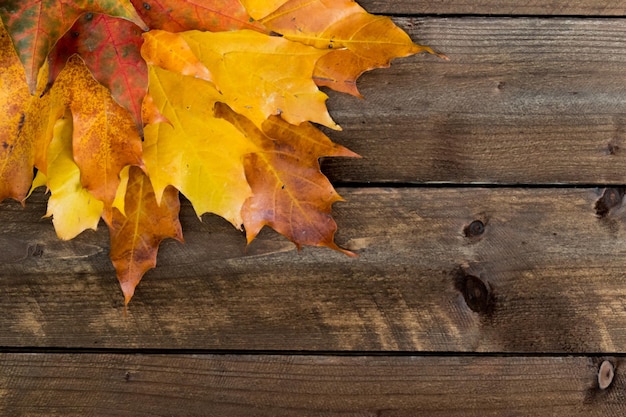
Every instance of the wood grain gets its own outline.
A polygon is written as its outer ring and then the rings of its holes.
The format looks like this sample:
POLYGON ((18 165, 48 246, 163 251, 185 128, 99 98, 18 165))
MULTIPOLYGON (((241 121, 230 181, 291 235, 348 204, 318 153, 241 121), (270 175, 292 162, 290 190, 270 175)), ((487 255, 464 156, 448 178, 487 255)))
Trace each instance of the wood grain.
POLYGON ((624 193, 619 190, 580 189, 464 188, 366 189, 339 189, 348 202, 337 204, 335 212, 340 228, 337 242, 361 255, 357 260, 326 249, 308 248, 298 253, 292 244, 267 230, 246 250, 243 236, 224 221, 209 216, 200 224, 188 204, 183 204, 182 219, 187 243, 165 242, 160 252, 157 269, 146 274, 125 317, 121 294, 108 258, 107 231, 89 232, 70 242, 58 242, 48 221, 40 219, 46 204, 39 193, 25 211, 18 204, 6 203, 0 207, 0 224, 9 225, 0 235, 0 245, 14 242, 30 256, 0 263, 0 347, 134 348, 299 351, 626 352, 626 284, 622 276, 626 266, 626 209, 620 207, 624 193))
POLYGON ((433 1, 411 0, 358 0, 358 3, 371 13, 377 13, 389 15, 407 14, 452 14, 457 15, 461 14, 476 15, 512 15, 569 16, 577 15, 582 16, 626 16, 626 6, 619 1, 605 0, 584 0, 580 1, 550 0, 531 0, 527 1, 505 0, 441 0, 433 1))
POLYGON ((626 184, 626 99, 626 21, 620 19, 454 18, 408 18, 397 20, 414 38, 447 54, 450 62, 423 55, 395 61, 391 68, 363 75, 359 87, 366 100, 333 93, 328 103, 332 114, 344 130, 329 133, 333 139, 362 155, 363 159, 334 159, 325 162, 326 171, 333 181, 356 183, 486 183, 513 184, 626 184))
POLYGON ((90 415, 118 417, 155 416, 207 417, 268 416, 416 417, 555 416, 587 417, 624 415, 626 411, 626 391, 622 357, 608 358, 617 365, 615 379, 607 389, 600 389, 596 380, 601 358, 573 357, 337 357, 327 356, 181 355, 49 354, 0 354, 0 413, 4 416, 82 417, 90 415))

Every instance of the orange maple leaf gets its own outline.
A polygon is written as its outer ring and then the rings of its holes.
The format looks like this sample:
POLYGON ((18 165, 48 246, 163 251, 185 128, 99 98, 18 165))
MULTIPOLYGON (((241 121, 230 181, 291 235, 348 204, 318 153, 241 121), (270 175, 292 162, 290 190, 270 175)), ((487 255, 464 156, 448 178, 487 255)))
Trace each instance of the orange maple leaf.
POLYGON ((338 91, 360 96, 356 86, 356 80, 363 72, 377 68, 388 67, 392 59, 406 56, 421 52, 436 54, 431 48, 413 43, 409 36, 394 24, 389 17, 370 14, 352 0, 289 0, 272 13, 260 19, 261 23, 273 31, 282 35, 286 38, 322 49, 333 50, 318 60, 313 77, 318 84, 332 88, 338 91))
POLYGON ((332 143, 329 138, 308 122, 296 126, 288 123, 278 117, 271 117, 263 123, 262 132, 251 121, 233 111, 225 105, 217 104, 216 116, 226 119, 257 145, 258 151, 248 154, 244 161, 246 177, 252 190, 252 196, 247 199, 241 209, 248 242, 251 242, 266 224, 294 242, 298 248, 304 245, 325 246, 350 255, 354 254, 337 246, 333 239, 337 226, 331 215, 331 204, 343 200, 336 192, 326 177, 320 171, 319 158, 326 156, 356 157, 356 154, 341 146, 332 143))
POLYGON ((31 143, 21 133, 26 118, 25 109, 29 102, 30 96, 26 82, 24 70, 11 43, 7 42, 8 36, 3 26, 0 24, 0 87, 0 101, 3 105, 0 111, 0 201, 10 197, 21 202, 26 196, 30 186, 34 161, 34 149, 31 143))

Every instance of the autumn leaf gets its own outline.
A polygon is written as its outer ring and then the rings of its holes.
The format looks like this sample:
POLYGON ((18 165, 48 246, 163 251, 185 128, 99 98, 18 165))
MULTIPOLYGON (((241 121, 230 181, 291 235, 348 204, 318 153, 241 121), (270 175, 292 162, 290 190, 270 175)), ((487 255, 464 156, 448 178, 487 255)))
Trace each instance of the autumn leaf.
POLYGON ((25 81, 25 75, 24 70, 12 46, 4 27, 0 23, 0 201, 9 198, 21 201, 25 198, 30 187, 34 160, 34 150, 30 142, 20 135, 25 119, 25 108, 28 104, 30 99, 29 91, 25 81))
POLYGON ((132 5, 128 0, 66 0, 62 1, 24 0, 4 0, 0 5, 0 17, 4 23, 25 69, 27 82, 32 94, 35 90, 38 72, 55 43, 70 29, 78 17, 85 12, 102 13, 127 19, 135 23, 143 29, 148 29, 143 22, 132 5))
POLYGON ((245 136, 225 120, 213 116, 213 105, 221 96, 212 84, 200 79, 192 78, 151 66, 150 75, 150 93, 155 105, 170 123, 149 124, 145 129, 144 158, 147 169, 155 189, 157 201, 161 202, 161 196, 168 185, 173 185, 189 199, 198 215, 213 213, 225 218, 238 228, 242 225, 241 210, 243 203, 250 194, 250 188, 246 180, 242 164, 243 157, 255 149, 245 136))
POLYGON ((130 112, 137 127, 141 131, 143 125, 141 111, 142 102, 148 87, 147 65, 141 58, 140 51, 143 41, 142 35, 143 31, 132 22, 102 14, 88 13, 81 16, 72 27, 57 43, 50 53, 49 58, 50 65, 49 86, 54 82, 70 57, 74 54, 79 54, 96 80, 109 90, 115 101, 130 112))
POLYGON ((388 67, 392 59, 422 52, 436 53, 430 48, 415 44, 406 33, 396 26, 389 17, 370 14, 352 0, 290 0, 272 13, 259 20, 266 27, 290 40, 332 51, 321 58, 317 63, 314 76, 317 83, 350 94, 359 95, 356 85, 356 79, 364 72, 375 68, 388 67))
POLYGON ((178 32, 192 30, 198 30, 215 32, 245 29, 254 30, 265 33, 269 32, 264 26, 253 20, 239 0, 154 0, 150 1, 140 0, 131 0, 140 15, 151 29, 158 29, 173 32, 178 32))
POLYGON ((288 0, 240 0, 245 9, 250 13, 251 17, 258 20, 265 17, 276 10, 288 0))
POLYGON ((270 36, 247 30, 213 33, 193 31, 180 33, 192 50, 213 76, 217 88, 223 96, 223 101, 237 112, 247 117, 259 126, 271 115, 279 115, 291 124, 299 124, 305 121, 311 121, 336 129, 340 129, 329 115, 325 105, 327 96, 319 90, 311 78, 316 61, 328 52, 289 41, 283 38, 270 36))
POLYGON ((246 177, 252 190, 252 196, 245 201, 242 212, 248 242, 252 241, 264 226, 268 225, 291 240, 299 247, 303 245, 325 246, 352 255, 352 253, 338 247, 334 241, 334 236, 337 226, 330 213, 332 204, 342 200, 325 176, 321 173, 318 160, 323 156, 344 156, 353 157, 357 155, 343 147, 333 143, 319 130, 307 123, 296 126, 288 123, 278 117, 271 117, 263 123, 263 131, 259 130, 253 123, 222 104, 217 104, 216 115, 229 121, 257 145, 259 151, 247 155, 244 161, 246 177))
POLYGON ((110 207, 115 197, 120 180, 119 175, 122 168, 127 165, 143 166, 141 142, 138 132, 129 114, 113 100, 109 91, 94 79, 80 58, 74 56, 68 62, 58 79, 54 87, 65 92, 73 120, 73 157, 81 172, 81 183, 96 198, 110 207))
POLYGON ((0 38, 5 40, 0 47, 0 65, 3 69, 0 73, 0 124, 4 128, 0 130, 0 201, 6 198, 12 198, 23 203, 31 186, 34 167, 45 171, 48 145, 52 138, 54 123, 64 114, 67 102, 57 91, 41 96, 44 90, 47 77, 47 66, 42 67, 39 72, 39 86, 35 97, 29 94, 23 69, 2 25, 0 23, 0 38))
POLYGON ((422 49, 413 43, 407 34, 396 26, 389 17, 370 14, 352 0, 289 0, 277 10, 260 20, 263 25, 291 40, 303 43, 321 49, 340 49, 345 48, 363 57, 374 58, 382 62, 386 62, 393 58, 418 52, 422 49), (385 36, 381 37, 382 32, 385 36))
POLYGON ((118 209, 113 209, 113 214, 109 225, 111 245, 110 257, 115 268, 127 305, 133 295, 136 287, 146 271, 156 266, 157 250, 163 239, 170 238, 183 242, 182 230, 178 219, 180 204, 177 191, 171 187, 165 190, 162 197, 161 204, 157 204, 154 192, 149 179, 139 167, 129 167, 124 206, 126 215, 122 214, 118 209))
MULTIPOLYGON (((295 126, 279 118, 266 120, 267 114, 259 118, 261 126, 282 126, 273 130, 276 137, 270 139, 259 131, 248 119, 231 111, 226 117, 223 109, 228 107, 218 104, 220 119, 213 117, 212 106, 219 101, 229 102, 228 96, 217 90, 213 83, 191 78, 184 79, 182 75, 156 68, 150 68, 150 95, 160 111, 170 122, 146 126, 144 157, 159 200, 159 191, 172 184, 190 199, 197 213, 211 212, 221 215, 237 226, 242 223, 241 215, 248 214, 249 222, 243 220, 250 241, 264 225, 269 225, 299 244, 322 245, 341 250, 334 242, 333 237, 336 226, 330 215, 331 204, 340 199, 324 175, 320 172, 318 159, 322 156, 356 156, 344 148, 332 144, 328 138, 312 126, 305 123, 295 126), (280 214, 270 219, 262 217, 269 210, 262 207, 268 197, 276 194, 271 187, 284 189, 289 184, 285 197, 271 203, 272 211, 280 214), (292 149, 293 157, 285 164, 284 149, 292 149), (249 198, 250 186, 259 191, 249 198), (262 159, 266 164, 255 174, 255 168, 260 168, 262 159), (286 212, 291 212, 294 218, 284 218, 286 212), (260 161, 255 164, 247 163, 254 160, 260 161)), ((197 38, 198 32, 180 33, 182 38, 194 40, 192 49, 202 61, 212 65, 206 56, 214 53, 210 43, 201 43, 197 38), (196 45, 209 45, 204 50, 196 45)), ((145 46, 143 52, 147 62, 161 62, 160 56, 167 48, 154 49, 145 46)), ((237 43, 240 36, 253 35, 254 39, 265 36, 247 32, 229 32, 237 43)), ((220 69, 213 69, 220 87, 223 85, 220 69)), ((290 61, 294 67, 298 59, 297 55, 290 61)), ((236 42, 233 50, 239 50, 236 42)), ((285 118, 286 110, 280 113, 285 118)))
MULTIPOLYGON (((48 203, 46 216, 51 217, 58 236, 62 239, 71 239, 87 229, 96 229, 104 208, 104 204, 95 198, 81 185, 79 168, 74 161, 72 155, 72 116, 68 114, 66 118, 62 118, 57 121, 53 129, 53 137, 48 147, 47 166, 47 176, 41 170, 37 174, 46 179, 46 183, 51 194, 48 203)), ((41 180, 35 180, 36 184, 41 180)))
POLYGON ((158 67, 187 76, 191 76, 213 82, 213 78, 208 69, 192 51, 186 41, 181 35, 165 31, 156 30, 146 33, 144 36, 145 41, 141 49, 141 55, 147 64, 158 67))

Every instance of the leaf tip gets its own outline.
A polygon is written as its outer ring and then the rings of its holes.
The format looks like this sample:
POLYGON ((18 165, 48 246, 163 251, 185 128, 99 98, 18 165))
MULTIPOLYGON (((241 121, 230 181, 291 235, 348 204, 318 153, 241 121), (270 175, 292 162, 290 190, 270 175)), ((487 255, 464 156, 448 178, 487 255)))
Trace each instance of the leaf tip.
POLYGON ((122 290, 124 297, 124 302, 125 308, 126 308, 134 295, 136 284, 130 281, 120 281, 120 286, 122 290))
POLYGON ((362 159, 364 157, 360 155, 345 147, 340 145, 336 145, 336 150, 331 155, 327 155, 327 156, 334 157, 345 157, 362 159))
POLYGON ((342 249, 341 248, 341 252, 350 257, 354 258, 358 258, 359 256, 358 254, 348 250, 342 249))
POLYGON ((417 44, 416 45, 416 53, 418 53, 425 52, 435 56, 446 61, 449 61, 449 57, 448 57, 444 54, 434 50, 430 47, 417 44))
POLYGON ((334 242, 333 245, 329 247, 346 255, 353 258, 357 258, 359 255, 356 253, 346 249, 342 248, 336 244, 334 242))

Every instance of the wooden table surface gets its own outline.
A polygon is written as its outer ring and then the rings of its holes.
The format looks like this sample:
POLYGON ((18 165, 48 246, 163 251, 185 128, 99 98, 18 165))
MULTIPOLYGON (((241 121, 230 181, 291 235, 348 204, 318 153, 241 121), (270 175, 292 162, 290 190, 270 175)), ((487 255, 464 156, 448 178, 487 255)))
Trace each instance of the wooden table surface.
POLYGON ((45 214, 46 196, 35 193, 25 209, 10 201, 0 205, 0 416, 184 416, 330 416, 334 417, 465 416, 626 416, 626 204, 622 205, 626 185, 626 3, 606 0, 476 0, 361 0, 370 12, 388 14, 416 40, 447 54, 449 62, 423 55, 396 61, 391 68, 365 74, 358 85, 366 100, 332 93, 328 105, 343 132, 330 132, 332 139, 362 155, 363 159, 325 159, 323 167, 346 201, 335 205, 333 213, 339 225, 337 243, 361 255, 355 259, 321 248, 306 248, 299 253, 291 243, 267 229, 246 249, 244 236, 218 217, 205 216, 200 223, 187 202, 180 213, 187 244, 168 241, 161 246, 157 269, 146 274, 127 312, 108 255, 108 233, 104 227, 67 242, 58 240, 45 214))

